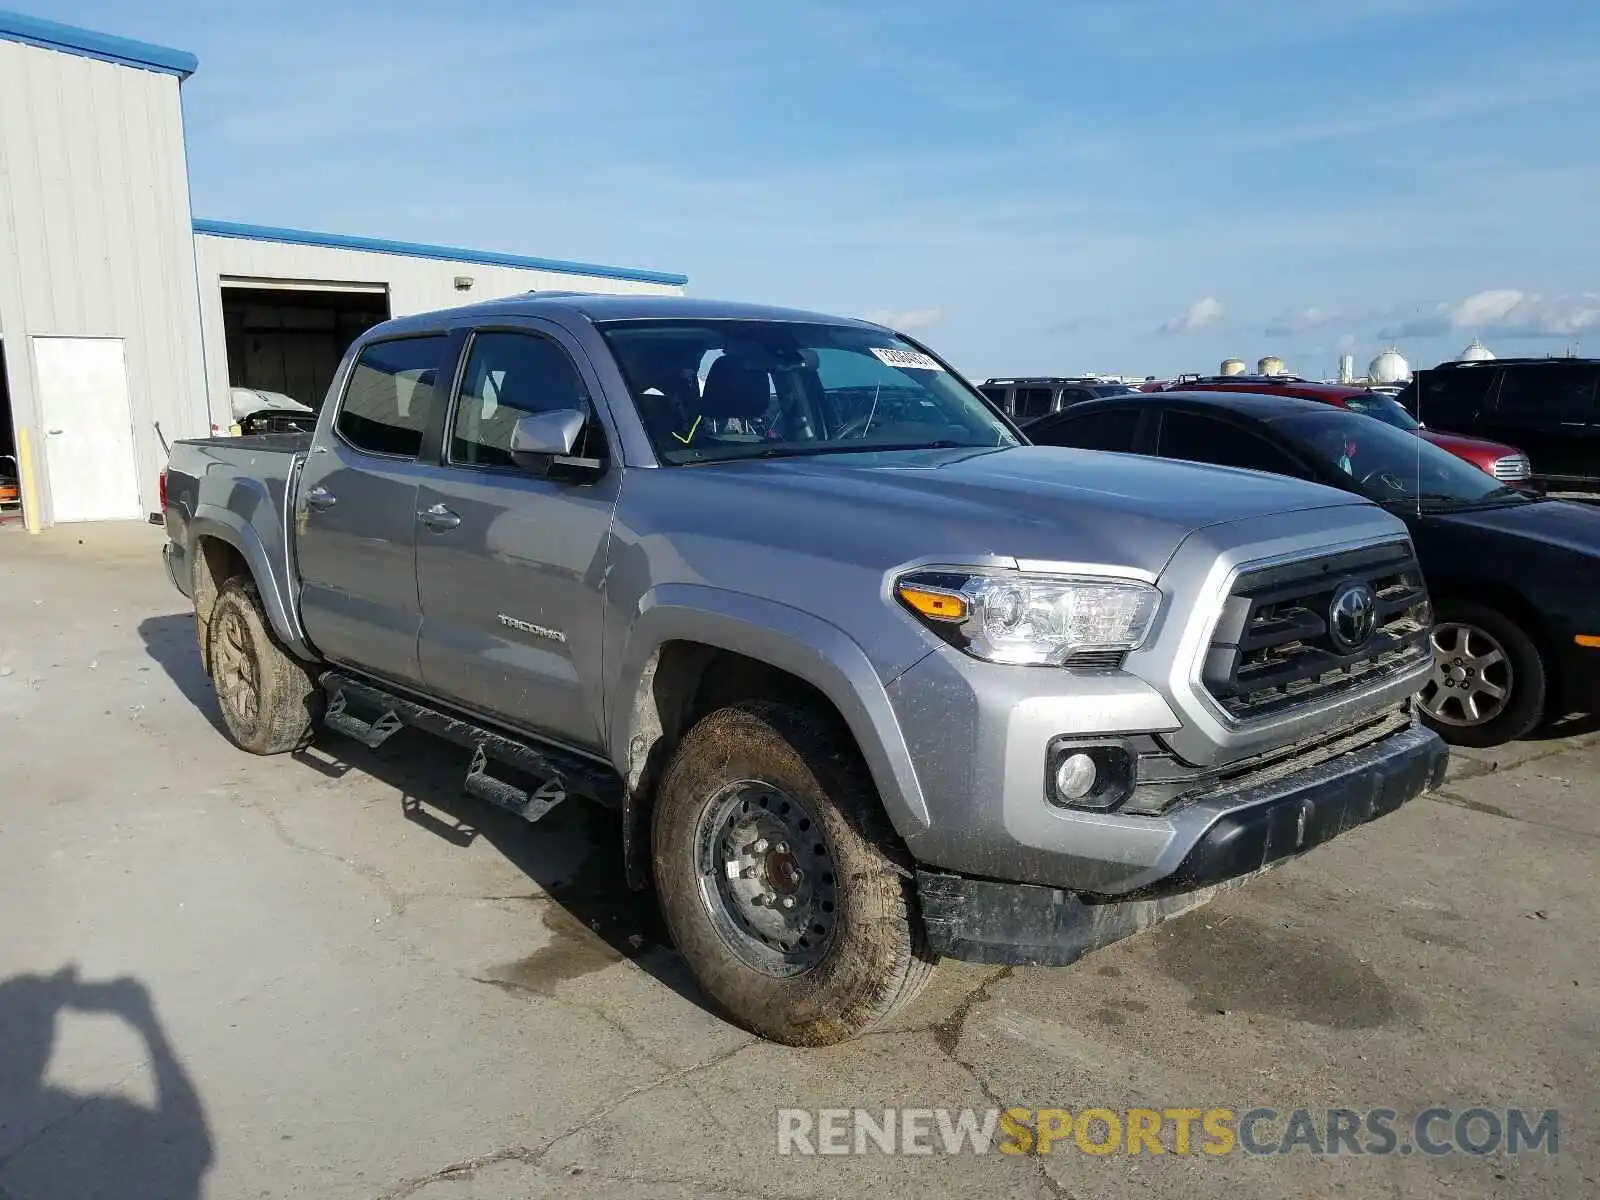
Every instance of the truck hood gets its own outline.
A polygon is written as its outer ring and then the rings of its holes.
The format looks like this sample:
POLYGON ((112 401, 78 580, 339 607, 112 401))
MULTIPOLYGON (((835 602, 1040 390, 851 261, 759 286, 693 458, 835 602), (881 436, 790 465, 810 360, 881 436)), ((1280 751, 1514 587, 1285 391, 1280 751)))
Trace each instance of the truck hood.
POLYGON ((1505 444, 1469 436, 1440 432, 1425 428, 1419 431, 1424 439, 1446 451, 1486 469, 1497 459, 1522 453, 1515 448, 1505 444))
POLYGON ((1131 455, 1053 447, 1023 446, 996 450, 949 450, 846 454, 735 462, 669 470, 720 496, 701 495, 728 523, 765 522, 764 528, 809 526, 830 539, 831 551, 859 561, 905 562, 926 555, 963 554, 1132 567, 1158 576, 1185 537, 1207 526, 1298 510, 1371 505, 1347 492, 1270 474, 1131 455))

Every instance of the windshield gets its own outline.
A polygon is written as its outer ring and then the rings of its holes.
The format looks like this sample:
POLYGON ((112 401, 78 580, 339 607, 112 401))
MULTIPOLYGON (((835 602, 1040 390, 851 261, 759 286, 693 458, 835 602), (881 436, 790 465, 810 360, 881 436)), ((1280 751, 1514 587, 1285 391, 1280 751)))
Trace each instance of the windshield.
POLYGON ((1273 426, 1308 455, 1349 475, 1360 493, 1380 503, 1399 502, 1435 509, 1483 504, 1522 503, 1528 499, 1470 464, 1408 432, 1348 412, 1330 409, 1326 412, 1283 418, 1273 426))
POLYGON ((785 321, 643 320, 601 324, 600 329, 619 365, 660 460, 676 466, 741 458, 952 447, 997 447, 1018 445, 1019 441, 980 396, 931 357, 891 333, 861 328, 785 321))
POLYGON ((1344 404, 1349 410, 1380 420, 1395 428, 1413 432, 1419 428, 1418 422, 1392 397, 1376 393, 1369 393, 1365 395, 1345 397, 1344 404))

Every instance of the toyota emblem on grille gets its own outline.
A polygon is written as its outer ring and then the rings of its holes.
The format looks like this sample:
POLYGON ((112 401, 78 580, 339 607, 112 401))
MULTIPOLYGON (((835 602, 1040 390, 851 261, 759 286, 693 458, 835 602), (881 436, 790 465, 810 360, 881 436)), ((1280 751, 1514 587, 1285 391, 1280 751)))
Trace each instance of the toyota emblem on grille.
POLYGON ((1337 590, 1330 605, 1328 626, 1331 638, 1337 648, 1346 653, 1356 652, 1366 645, 1374 633, 1376 624, 1376 598, 1370 586, 1361 582, 1352 582, 1344 585, 1337 590))

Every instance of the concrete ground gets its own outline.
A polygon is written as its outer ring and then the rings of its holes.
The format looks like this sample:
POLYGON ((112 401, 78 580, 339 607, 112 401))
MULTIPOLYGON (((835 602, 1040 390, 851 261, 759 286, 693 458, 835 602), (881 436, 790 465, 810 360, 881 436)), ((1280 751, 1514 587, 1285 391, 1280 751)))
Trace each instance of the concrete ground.
POLYGON ((1175 922, 1062 970, 1004 970, 949 963, 895 1026, 839 1048, 799 1052, 758 1042, 706 1010, 646 899, 622 889, 616 832, 605 814, 569 803, 532 828, 459 796, 460 753, 408 733, 374 754, 330 735, 304 756, 252 759, 226 742, 194 648, 188 607, 163 578, 156 528, 0 532, 0 1198, 242 1197, 395 1198, 806 1196, 1574 1196, 1600 1192, 1594 1121, 1600 1109, 1600 964, 1597 959, 1600 734, 1592 721, 1551 739, 1458 758, 1447 789, 1175 922), (1431 1105, 1561 1109, 1559 1153, 1512 1156, 1089 1156, 1066 1143, 1047 1156, 779 1156, 775 1109, 913 1106, 1393 1108, 1409 1114, 1431 1105))

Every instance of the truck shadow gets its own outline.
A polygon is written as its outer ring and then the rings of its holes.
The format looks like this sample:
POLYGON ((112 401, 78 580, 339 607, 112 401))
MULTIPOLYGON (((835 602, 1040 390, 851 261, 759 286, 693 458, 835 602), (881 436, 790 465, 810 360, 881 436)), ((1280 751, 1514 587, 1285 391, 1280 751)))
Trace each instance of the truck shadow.
MULTIPOLYGON (((549 900, 543 920, 551 935, 550 945, 485 981, 526 991, 545 991, 561 982, 627 959, 699 1007, 712 1008, 673 947, 652 891, 630 890, 625 879, 621 814, 576 797, 560 804, 535 825, 463 793, 467 751, 422 732, 408 728, 376 750, 324 730, 311 747, 292 755, 299 763, 332 780, 355 770, 396 789, 404 818, 453 846, 464 848, 483 838, 535 885, 525 899, 536 904, 549 900)), ((148 654, 220 734, 227 736, 211 685, 199 657, 190 613, 145 618, 137 627, 148 654)))
POLYGON ((403 818, 458 849, 484 839, 535 886, 527 895, 496 898, 543 904, 542 919, 551 939, 527 958, 490 971, 483 981, 509 990, 548 993, 557 985, 626 960, 701 1008, 715 1011, 674 949, 652 890, 635 891, 627 885, 624 868, 621 814, 577 797, 562 802, 535 824, 463 793, 461 784, 469 756, 465 750, 417 730, 402 730, 376 750, 325 730, 311 746, 293 755, 297 762, 332 780, 355 771, 396 789, 403 818))
POLYGON ((210 680, 201 663, 195 636, 195 620, 191 612, 185 612, 147 618, 138 623, 138 631, 148 656, 161 667, 183 695, 207 720, 218 732, 226 733, 210 680))

